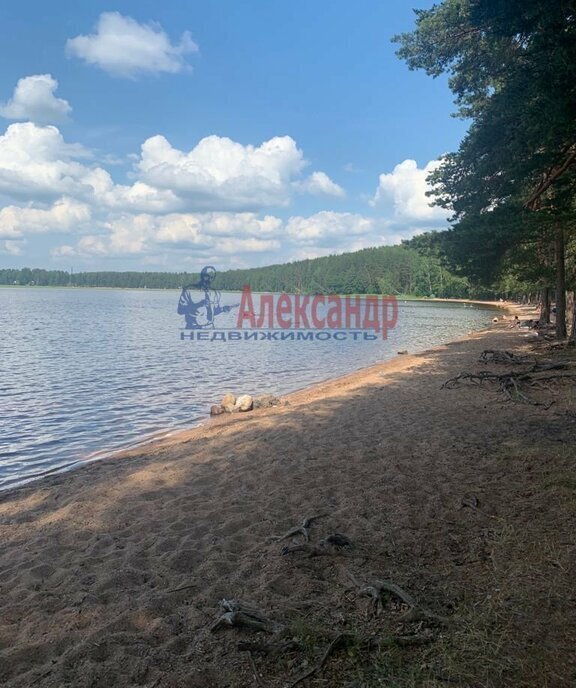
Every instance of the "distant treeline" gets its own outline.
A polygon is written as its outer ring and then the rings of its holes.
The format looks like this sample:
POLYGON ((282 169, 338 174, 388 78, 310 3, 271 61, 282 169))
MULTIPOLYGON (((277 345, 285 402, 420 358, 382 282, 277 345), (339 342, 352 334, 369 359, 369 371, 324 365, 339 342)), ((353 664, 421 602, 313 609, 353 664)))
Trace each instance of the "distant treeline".
MULTIPOLYGON (((354 294, 375 293, 464 298, 479 296, 467 280, 448 271, 437 256, 425 255, 408 246, 385 246, 349 253, 243 270, 230 270, 218 273, 214 286, 223 290, 240 290, 248 283, 253 291, 354 294)), ((89 272, 69 273, 64 270, 18 269, 0 269, 0 285, 13 285, 176 289, 198 282, 199 274, 179 272, 89 272)))

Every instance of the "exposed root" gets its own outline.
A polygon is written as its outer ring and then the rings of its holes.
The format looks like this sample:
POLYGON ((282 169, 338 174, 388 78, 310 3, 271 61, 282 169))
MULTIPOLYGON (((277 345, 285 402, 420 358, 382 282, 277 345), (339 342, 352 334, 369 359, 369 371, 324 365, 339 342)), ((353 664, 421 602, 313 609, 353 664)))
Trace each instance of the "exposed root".
POLYGON ((317 520, 328 515, 326 513, 314 516, 305 518, 300 526, 294 527, 281 536, 272 536, 272 540, 281 541, 294 536, 301 535, 304 537, 305 542, 309 542, 309 533, 312 523, 317 520))
POLYGON ((260 688, 264 688, 264 684, 258 673, 252 654, 249 650, 248 655, 249 661, 254 677, 256 683, 260 688))
POLYGON ((346 574, 358 590, 360 595, 370 597, 370 610, 373 615, 377 615, 381 610, 384 610, 384 600, 386 595, 390 594, 401 600, 409 609, 402 616, 402 621, 411 621, 424 620, 433 621, 439 624, 444 625, 448 623, 448 618, 439 616, 420 606, 413 597, 399 586, 392 582, 376 579, 369 583, 367 582, 362 583, 356 579, 354 575, 347 571, 346 574))
POLYGON ((466 382, 479 386, 485 381, 497 383, 499 391, 510 401, 518 401, 532 405, 549 408, 551 404, 545 404, 527 396, 522 389, 526 387, 535 387, 542 386, 542 383, 576 378, 576 373, 559 373, 547 376, 538 376, 537 374, 545 371, 558 370, 564 370, 570 366, 569 362, 562 361, 554 363, 536 363, 528 371, 520 372, 511 371, 501 374, 484 371, 476 373, 461 373, 442 384, 442 389, 453 389, 466 382))
POLYGON ((181 586, 167 590, 166 592, 168 593, 172 593, 181 591, 193 588, 198 587, 198 583, 194 581, 194 583, 185 584, 181 586))
POLYGON ((489 349, 485 349, 481 354, 479 358, 479 362, 501 364, 518 364, 534 363, 537 361, 532 357, 526 356, 522 356, 506 351, 502 351, 489 349))
POLYGON ((219 617, 210 627, 211 632, 215 632, 221 628, 228 627, 242 627, 249 628, 256 631, 261 631, 269 633, 276 633, 283 629, 282 625, 268 619, 259 612, 244 606, 237 600, 230 600, 222 599, 219 604, 223 613, 219 617))
POLYGON ((337 636, 328 646, 319 661, 311 668, 292 681, 288 686, 288 688, 293 688, 303 681, 320 671, 332 653, 336 650, 346 646, 353 640, 353 636, 350 634, 342 633, 337 636))

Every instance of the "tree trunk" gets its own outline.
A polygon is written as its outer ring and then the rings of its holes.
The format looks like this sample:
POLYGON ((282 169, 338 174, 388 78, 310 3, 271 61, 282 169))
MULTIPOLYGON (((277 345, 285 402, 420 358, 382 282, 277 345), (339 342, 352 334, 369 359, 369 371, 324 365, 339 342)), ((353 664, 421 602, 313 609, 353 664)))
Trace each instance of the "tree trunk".
POLYGON ((565 240, 563 227, 556 230, 555 245, 556 273, 556 335, 558 339, 565 339, 567 335, 566 328, 566 295, 565 272, 565 240))
POLYGON ((571 294, 572 307, 571 318, 571 327, 569 339, 572 342, 576 344, 576 291, 572 291, 571 294))
POLYGON ((550 316, 551 296, 549 287, 544 287, 541 293, 541 305, 539 322, 541 326, 544 325, 548 325, 550 322, 550 316))

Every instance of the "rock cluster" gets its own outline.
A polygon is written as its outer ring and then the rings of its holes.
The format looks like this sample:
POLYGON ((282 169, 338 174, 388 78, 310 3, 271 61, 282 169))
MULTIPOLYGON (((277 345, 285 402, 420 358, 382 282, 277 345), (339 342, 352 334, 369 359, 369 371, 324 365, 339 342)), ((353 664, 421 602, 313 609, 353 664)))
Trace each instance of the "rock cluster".
POLYGON ((220 404, 211 406, 210 415, 215 416, 226 413, 247 412, 254 409, 267 408, 288 403, 281 401, 278 397, 271 395, 265 395, 261 397, 254 398, 250 395, 244 394, 237 397, 231 393, 226 393, 220 404))

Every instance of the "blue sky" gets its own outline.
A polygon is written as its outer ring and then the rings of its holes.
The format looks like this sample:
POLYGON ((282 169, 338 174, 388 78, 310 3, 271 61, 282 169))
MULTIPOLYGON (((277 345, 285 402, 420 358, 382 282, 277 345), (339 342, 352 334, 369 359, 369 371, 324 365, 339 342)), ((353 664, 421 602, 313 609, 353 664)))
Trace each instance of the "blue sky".
POLYGON ((90 269, 196 270, 208 261, 224 268, 266 264, 396 242, 422 231, 446 226, 445 212, 427 205, 425 176, 441 154, 456 148, 466 125, 450 116, 453 101, 445 81, 410 71, 396 58, 390 36, 413 27, 412 4, 399 0, 316 1, 300 0, 213 0, 202 2, 53 3, 48 13, 41 2, 3 4, 0 17, 0 266, 90 269))

